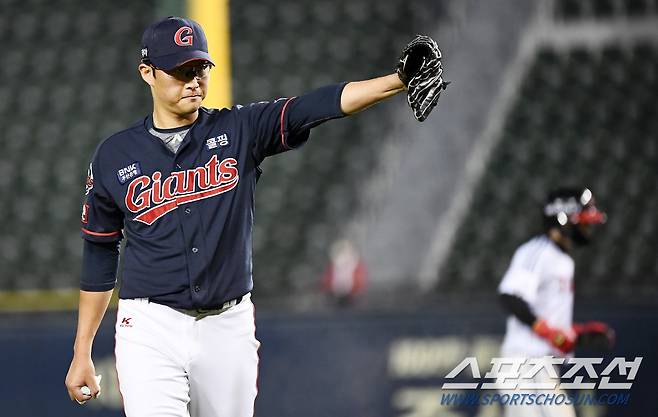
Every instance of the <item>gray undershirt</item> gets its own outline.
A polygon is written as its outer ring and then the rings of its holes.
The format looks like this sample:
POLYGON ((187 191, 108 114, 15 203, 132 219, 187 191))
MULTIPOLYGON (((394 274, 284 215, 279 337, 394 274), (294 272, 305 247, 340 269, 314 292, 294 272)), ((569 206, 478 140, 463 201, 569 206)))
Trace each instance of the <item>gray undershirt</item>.
POLYGON ((175 154, 178 150, 183 140, 190 128, 189 128, 175 132, 160 132, 151 127, 149 131, 151 134, 161 139, 165 145, 171 152, 175 154))

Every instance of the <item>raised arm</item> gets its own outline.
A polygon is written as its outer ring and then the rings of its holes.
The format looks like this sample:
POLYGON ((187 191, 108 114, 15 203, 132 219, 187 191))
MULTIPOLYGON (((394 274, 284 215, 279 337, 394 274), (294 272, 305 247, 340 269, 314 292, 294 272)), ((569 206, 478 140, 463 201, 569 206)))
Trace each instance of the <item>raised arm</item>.
POLYGON ((390 75, 362 81, 350 82, 343 89, 340 102, 341 110, 346 114, 353 114, 362 110, 383 100, 393 96, 405 90, 404 85, 396 73, 390 75))
POLYGON ((254 157, 259 164, 264 158, 299 146, 308 140, 310 129, 328 121, 356 113, 402 92, 406 92, 406 99, 413 112, 413 116, 419 121, 425 120, 437 103, 442 91, 449 84, 442 79, 441 53, 435 41, 426 36, 418 36, 404 48, 396 66, 396 72, 385 76, 364 80, 325 86, 297 97, 285 97, 272 102, 260 102, 241 108, 254 134, 254 157))

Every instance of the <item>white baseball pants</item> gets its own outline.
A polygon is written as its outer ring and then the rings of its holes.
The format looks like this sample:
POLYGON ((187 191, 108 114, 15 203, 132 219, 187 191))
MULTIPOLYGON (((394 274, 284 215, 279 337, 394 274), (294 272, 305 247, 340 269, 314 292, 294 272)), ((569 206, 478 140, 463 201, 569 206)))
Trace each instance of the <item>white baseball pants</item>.
POLYGON ((150 302, 146 299, 120 300, 116 326, 116 363, 120 389, 123 399, 125 415, 131 417, 253 417, 254 403, 257 394, 258 354, 259 342, 255 337, 254 307, 248 294, 240 303, 220 314, 204 317, 200 320, 165 306, 150 302))

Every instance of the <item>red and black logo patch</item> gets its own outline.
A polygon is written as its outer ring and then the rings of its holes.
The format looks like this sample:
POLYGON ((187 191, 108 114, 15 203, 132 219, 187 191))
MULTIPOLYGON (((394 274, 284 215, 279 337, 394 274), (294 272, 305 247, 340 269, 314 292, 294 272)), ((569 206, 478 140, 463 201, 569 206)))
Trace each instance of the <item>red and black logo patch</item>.
POLYGON ((86 203, 84 203, 82 207, 81 222, 84 224, 88 224, 88 215, 89 205, 86 203))
POLYGON ((91 190, 93 189, 94 183, 93 175, 92 164, 90 163, 85 183, 85 195, 88 195, 91 190))
POLYGON ((174 36, 174 41, 176 45, 181 46, 193 46, 193 29, 187 26, 183 26, 177 30, 174 36))

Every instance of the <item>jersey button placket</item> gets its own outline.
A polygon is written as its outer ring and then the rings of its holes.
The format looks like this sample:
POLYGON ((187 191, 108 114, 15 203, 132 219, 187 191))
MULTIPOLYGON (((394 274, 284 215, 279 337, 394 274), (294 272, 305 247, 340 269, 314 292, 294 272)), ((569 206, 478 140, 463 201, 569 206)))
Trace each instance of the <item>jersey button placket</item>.
MULTIPOLYGON (((192 295, 192 299, 196 302, 203 302, 206 290, 204 284, 205 280, 204 261, 204 257, 202 251, 205 248, 201 231, 202 227, 201 222, 201 209, 192 204, 179 207, 179 219, 186 245, 188 249, 188 268, 190 281, 189 286, 192 295)), ((182 160, 184 154, 182 145, 174 159, 174 167, 171 171, 183 171, 187 168, 199 165, 195 162, 183 161, 182 160)))

